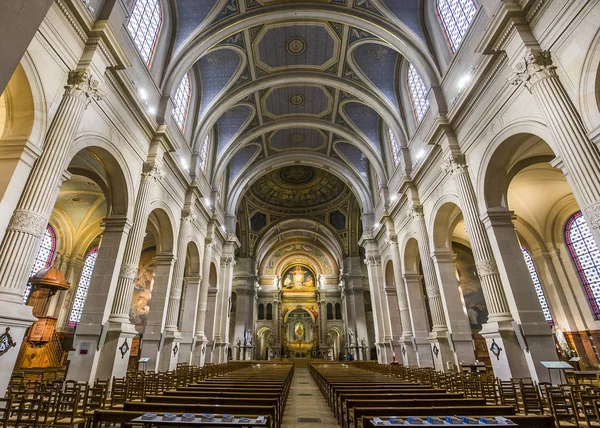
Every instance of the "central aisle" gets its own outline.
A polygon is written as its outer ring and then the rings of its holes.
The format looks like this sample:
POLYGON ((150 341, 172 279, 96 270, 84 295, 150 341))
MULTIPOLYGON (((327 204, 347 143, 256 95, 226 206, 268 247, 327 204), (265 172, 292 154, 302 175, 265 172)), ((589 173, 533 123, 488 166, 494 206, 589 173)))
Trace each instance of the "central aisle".
POLYGON ((339 427, 335 419, 326 402, 323 398, 317 386, 310 375, 308 368, 296 368, 292 382, 284 413, 282 428, 324 427, 335 428, 339 427), (300 418, 309 418, 313 420, 302 422, 300 418))

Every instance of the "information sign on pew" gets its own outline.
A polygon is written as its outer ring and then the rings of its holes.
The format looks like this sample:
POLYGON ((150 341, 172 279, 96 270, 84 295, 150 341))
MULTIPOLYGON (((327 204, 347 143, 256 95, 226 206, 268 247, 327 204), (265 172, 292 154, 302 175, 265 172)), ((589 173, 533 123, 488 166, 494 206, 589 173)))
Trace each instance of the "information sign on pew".
POLYGON ((446 417, 416 417, 390 418, 384 419, 377 417, 373 418, 370 422, 372 426, 412 426, 416 425, 421 426, 435 427, 462 426, 504 426, 519 427, 509 419, 502 417, 483 418, 461 417, 448 416, 446 417))
POLYGON ((147 413, 130 421, 133 423, 141 423, 148 427, 153 425, 162 426, 164 425, 185 426, 191 425, 199 427, 249 427, 264 427, 268 426, 269 420, 264 416, 260 416, 256 418, 236 418, 231 415, 225 415, 221 418, 214 417, 214 415, 201 415, 197 416, 189 414, 178 415, 166 414, 161 416, 151 413, 147 413))

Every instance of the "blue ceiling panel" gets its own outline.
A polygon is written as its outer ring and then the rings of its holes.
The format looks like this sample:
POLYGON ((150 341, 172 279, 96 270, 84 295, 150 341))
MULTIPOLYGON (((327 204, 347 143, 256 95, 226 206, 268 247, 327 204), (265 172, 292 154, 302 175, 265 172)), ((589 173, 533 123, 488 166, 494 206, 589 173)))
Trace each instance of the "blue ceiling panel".
POLYGON ((217 123, 219 139, 218 152, 220 154, 222 150, 231 140, 235 134, 239 131, 242 126, 249 118, 252 113, 252 109, 248 106, 244 105, 239 105, 232 108, 220 117, 217 123))
POLYGON ((376 149, 380 151, 378 135, 379 115, 371 108, 362 103, 354 102, 349 102, 343 105, 344 111, 348 118, 370 141, 376 149))
POLYGON ((239 150, 233 157, 230 162, 230 173, 229 182, 231 183, 240 172, 252 159, 256 153, 260 148, 255 145, 249 145, 239 150))
POLYGON ((324 134, 316 129, 308 128, 291 128, 277 131, 271 136, 269 140, 272 147, 277 150, 296 149, 318 149, 324 147, 326 142, 324 134))
POLYGON ((365 181, 368 181, 368 175, 367 173, 369 164, 368 160, 361 150, 349 143, 344 142, 340 142, 335 144, 335 148, 344 159, 357 169, 361 176, 365 181))
POLYGON ((214 0, 177 0, 178 14, 178 26, 175 44, 175 48, 179 47, 182 42, 205 20, 216 3, 214 0))
POLYGON ((384 3, 389 9, 393 13, 414 32, 419 36, 424 39, 424 35, 420 24, 419 0, 383 0, 384 3))
POLYGON ((354 50, 353 55, 356 64, 372 83, 392 102, 394 106, 398 105, 395 88, 396 74, 396 66, 399 55, 396 51, 380 44, 368 43, 359 46, 354 50))
POLYGON ((324 87, 292 85, 278 88, 267 94, 263 104, 265 113, 273 117, 278 117, 292 115, 305 115, 319 117, 323 116, 330 112, 332 101, 332 97, 324 87))
POLYGON ((208 53, 199 60, 200 77, 202 84, 202 97, 201 110, 203 113, 206 107, 228 83, 234 76, 240 65, 241 59, 239 55, 231 49, 223 48, 208 53))

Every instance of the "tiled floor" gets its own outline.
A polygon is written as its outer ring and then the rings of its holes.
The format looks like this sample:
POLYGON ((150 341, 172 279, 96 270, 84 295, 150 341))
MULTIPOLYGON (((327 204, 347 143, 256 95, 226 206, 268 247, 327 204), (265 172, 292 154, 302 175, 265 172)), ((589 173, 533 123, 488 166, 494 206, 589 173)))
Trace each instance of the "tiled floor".
POLYGON ((333 416, 326 402, 323 398, 317 386, 311 377, 307 368, 296 368, 292 382, 284 414, 282 428, 315 428, 319 427, 338 428, 339 426, 333 416), (318 418, 321 422, 298 422, 298 418, 318 418))

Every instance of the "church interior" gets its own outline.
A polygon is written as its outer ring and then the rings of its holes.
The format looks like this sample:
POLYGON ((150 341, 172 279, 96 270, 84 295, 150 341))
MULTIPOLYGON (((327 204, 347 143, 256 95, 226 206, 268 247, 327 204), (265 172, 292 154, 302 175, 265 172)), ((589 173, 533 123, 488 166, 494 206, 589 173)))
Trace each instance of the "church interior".
POLYGON ((536 428, 600 426, 600 0, 0 0, 0 427, 144 426, 165 425, 364 428, 374 426, 487 424, 536 428))

